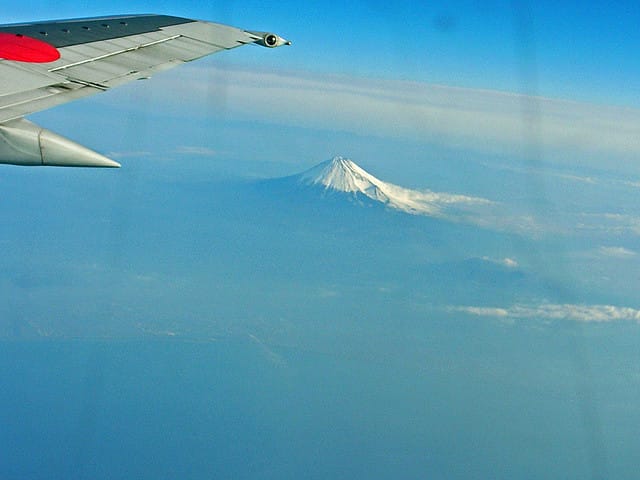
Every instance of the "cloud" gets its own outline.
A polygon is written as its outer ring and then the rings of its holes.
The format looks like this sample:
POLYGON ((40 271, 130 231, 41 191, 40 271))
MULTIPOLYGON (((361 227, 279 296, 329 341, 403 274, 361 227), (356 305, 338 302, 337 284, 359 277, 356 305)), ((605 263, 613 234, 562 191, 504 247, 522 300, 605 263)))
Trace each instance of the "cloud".
MULTIPOLYGON (((327 129, 388 138, 404 138, 427 143, 434 142, 492 152, 530 153, 531 148, 623 155, 632 158, 640 154, 640 110, 537 97, 529 97, 514 93, 454 87, 396 80, 386 80, 307 73, 248 71, 237 67, 201 64, 182 69, 181 76, 165 76, 155 85, 174 92, 180 82, 179 90, 191 92, 187 101, 198 102, 207 99, 206 111, 230 112, 249 118, 273 122, 290 126, 327 129)), ((185 97, 166 96, 164 101, 184 103, 185 97)), ((577 155, 572 161, 581 162, 577 155)))
MULTIPOLYGON (((499 164, 484 162, 482 163, 489 168, 496 168, 505 171, 528 175, 537 175, 547 177, 552 177, 559 178, 575 182, 588 184, 592 185, 596 185, 603 182, 601 178, 597 179, 592 177, 583 176, 574 174, 563 173, 559 171, 554 170, 548 166, 541 168, 535 168, 529 165, 525 167, 506 164, 499 164)), ((629 187, 630 182, 622 182, 629 187)))
POLYGON ((450 310, 453 311, 467 313, 473 315, 481 316, 500 317, 505 317, 509 316, 509 310, 503 308, 485 307, 479 307, 468 306, 464 307, 451 307, 450 310))
POLYGON ((276 352, 254 334, 249 333, 247 337, 251 340, 253 344, 257 346, 259 350, 266 360, 268 362, 275 367, 289 367, 284 357, 276 352))
MULTIPOLYGON (((515 216, 508 214, 504 205, 485 198, 468 196, 443 192, 435 192, 427 190, 421 191, 408 189, 392 184, 384 183, 384 192, 388 206, 410 214, 436 217, 451 221, 471 224, 484 228, 492 230, 517 232, 523 234, 534 235, 540 232, 540 226, 531 217, 515 216)), ((493 260, 486 258, 484 259, 509 267, 516 267, 518 263, 511 259, 493 260)))
POLYGON ((107 153, 107 156, 112 158, 119 159, 130 158, 134 158, 147 157, 152 155, 152 153, 148 151, 126 151, 122 152, 111 152, 107 153))
POLYGON ((595 322, 599 323, 617 321, 635 321, 640 323, 640 310, 632 308, 607 305, 561 304, 542 304, 537 306, 525 305, 516 305, 506 308, 466 306, 454 306, 447 309, 452 312, 459 312, 477 316, 500 317, 550 320, 569 320, 581 322, 595 322))
POLYGON ((208 147, 200 146, 181 146, 175 149, 175 153, 183 155, 204 156, 214 156, 218 154, 218 152, 208 147))
POLYGON ((515 268, 519 267, 519 263, 514 259, 506 257, 502 259, 495 259, 485 256, 482 259, 489 262, 503 266, 509 268, 515 268))
POLYGON ((581 220, 576 227, 583 230, 603 232, 609 235, 625 235, 630 234, 640 236, 640 216, 636 216, 627 214, 614 213, 592 214, 585 213, 581 215, 581 220))
POLYGON ((601 246, 598 250, 601 255, 609 257, 625 259, 628 258, 637 256, 637 252, 627 249, 623 247, 609 247, 601 246))

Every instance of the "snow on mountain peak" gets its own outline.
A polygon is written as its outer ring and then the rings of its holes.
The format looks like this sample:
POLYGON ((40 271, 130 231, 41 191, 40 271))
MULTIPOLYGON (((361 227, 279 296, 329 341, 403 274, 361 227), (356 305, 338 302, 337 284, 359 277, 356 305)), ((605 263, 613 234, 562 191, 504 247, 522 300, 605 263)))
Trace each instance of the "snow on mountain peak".
POLYGON ((301 182, 312 185, 321 185, 328 189, 351 193, 352 192, 360 192, 362 193, 375 187, 382 182, 361 168, 351 160, 340 156, 336 156, 331 160, 324 162, 301 174, 301 182))
POLYGON ((487 204, 492 202, 485 199, 445 193, 412 190, 382 181, 364 170, 351 160, 337 155, 332 159, 324 162, 304 172, 297 177, 300 184, 312 186, 320 186, 327 190, 363 195, 398 210, 413 214, 435 216, 441 216, 443 209, 448 206, 454 206, 458 204, 487 204))

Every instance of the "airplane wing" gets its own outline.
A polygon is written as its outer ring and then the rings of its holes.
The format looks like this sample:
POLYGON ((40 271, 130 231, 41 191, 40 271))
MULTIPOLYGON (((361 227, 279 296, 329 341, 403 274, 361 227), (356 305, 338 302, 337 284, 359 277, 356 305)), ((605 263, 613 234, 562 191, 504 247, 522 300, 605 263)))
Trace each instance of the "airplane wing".
POLYGON ((104 91, 134 80, 147 78, 156 73, 211 54, 249 44, 256 44, 271 48, 291 44, 277 35, 265 32, 248 31, 225 25, 163 15, 134 15, 0 26, 0 159, 0 163, 25 165, 78 166, 98 166, 119 167, 116 162, 23 119, 25 115, 104 91))

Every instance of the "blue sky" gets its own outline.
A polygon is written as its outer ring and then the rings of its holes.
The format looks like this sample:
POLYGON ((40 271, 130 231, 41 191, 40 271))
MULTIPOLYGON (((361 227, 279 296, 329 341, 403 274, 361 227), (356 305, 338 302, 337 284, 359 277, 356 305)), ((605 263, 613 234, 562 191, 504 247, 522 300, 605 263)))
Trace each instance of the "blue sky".
MULTIPOLYGON (((640 65, 634 51, 640 43, 640 7, 634 2, 593 2, 459 1, 442 3, 401 1, 392 3, 379 1, 351 2, 346 6, 329 2, 298 2, 287 0, 267 4, 253 0, 240 2, 194 2, 145 1, 73 2, 38 1, 13 5, 3 20, 9 22, 128 13, 165 13, 222 22, 245 28, 276 30, 295 41, 295 48, 277 54, 277 68, 410 80, 475 88, 485 88, 539 94, 546 96, 617 105, 639 106, 640 90, 637 79, 640 74, 640 65)), ((273 59, 256 52, 244 52, 239 59, 255 56, 272 65, 273 59)))

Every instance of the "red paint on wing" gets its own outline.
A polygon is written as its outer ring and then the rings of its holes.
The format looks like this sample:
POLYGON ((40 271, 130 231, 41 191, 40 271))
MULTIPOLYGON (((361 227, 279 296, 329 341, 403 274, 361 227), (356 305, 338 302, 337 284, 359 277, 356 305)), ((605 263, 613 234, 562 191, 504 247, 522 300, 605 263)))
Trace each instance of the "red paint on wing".
POLYGON ((55 47, 43 41, 30 37, 17 34, 0 33, 0 58, 7 60, 34 63, 43 63, 57 61, 60 57, 60 53, 55 47))

